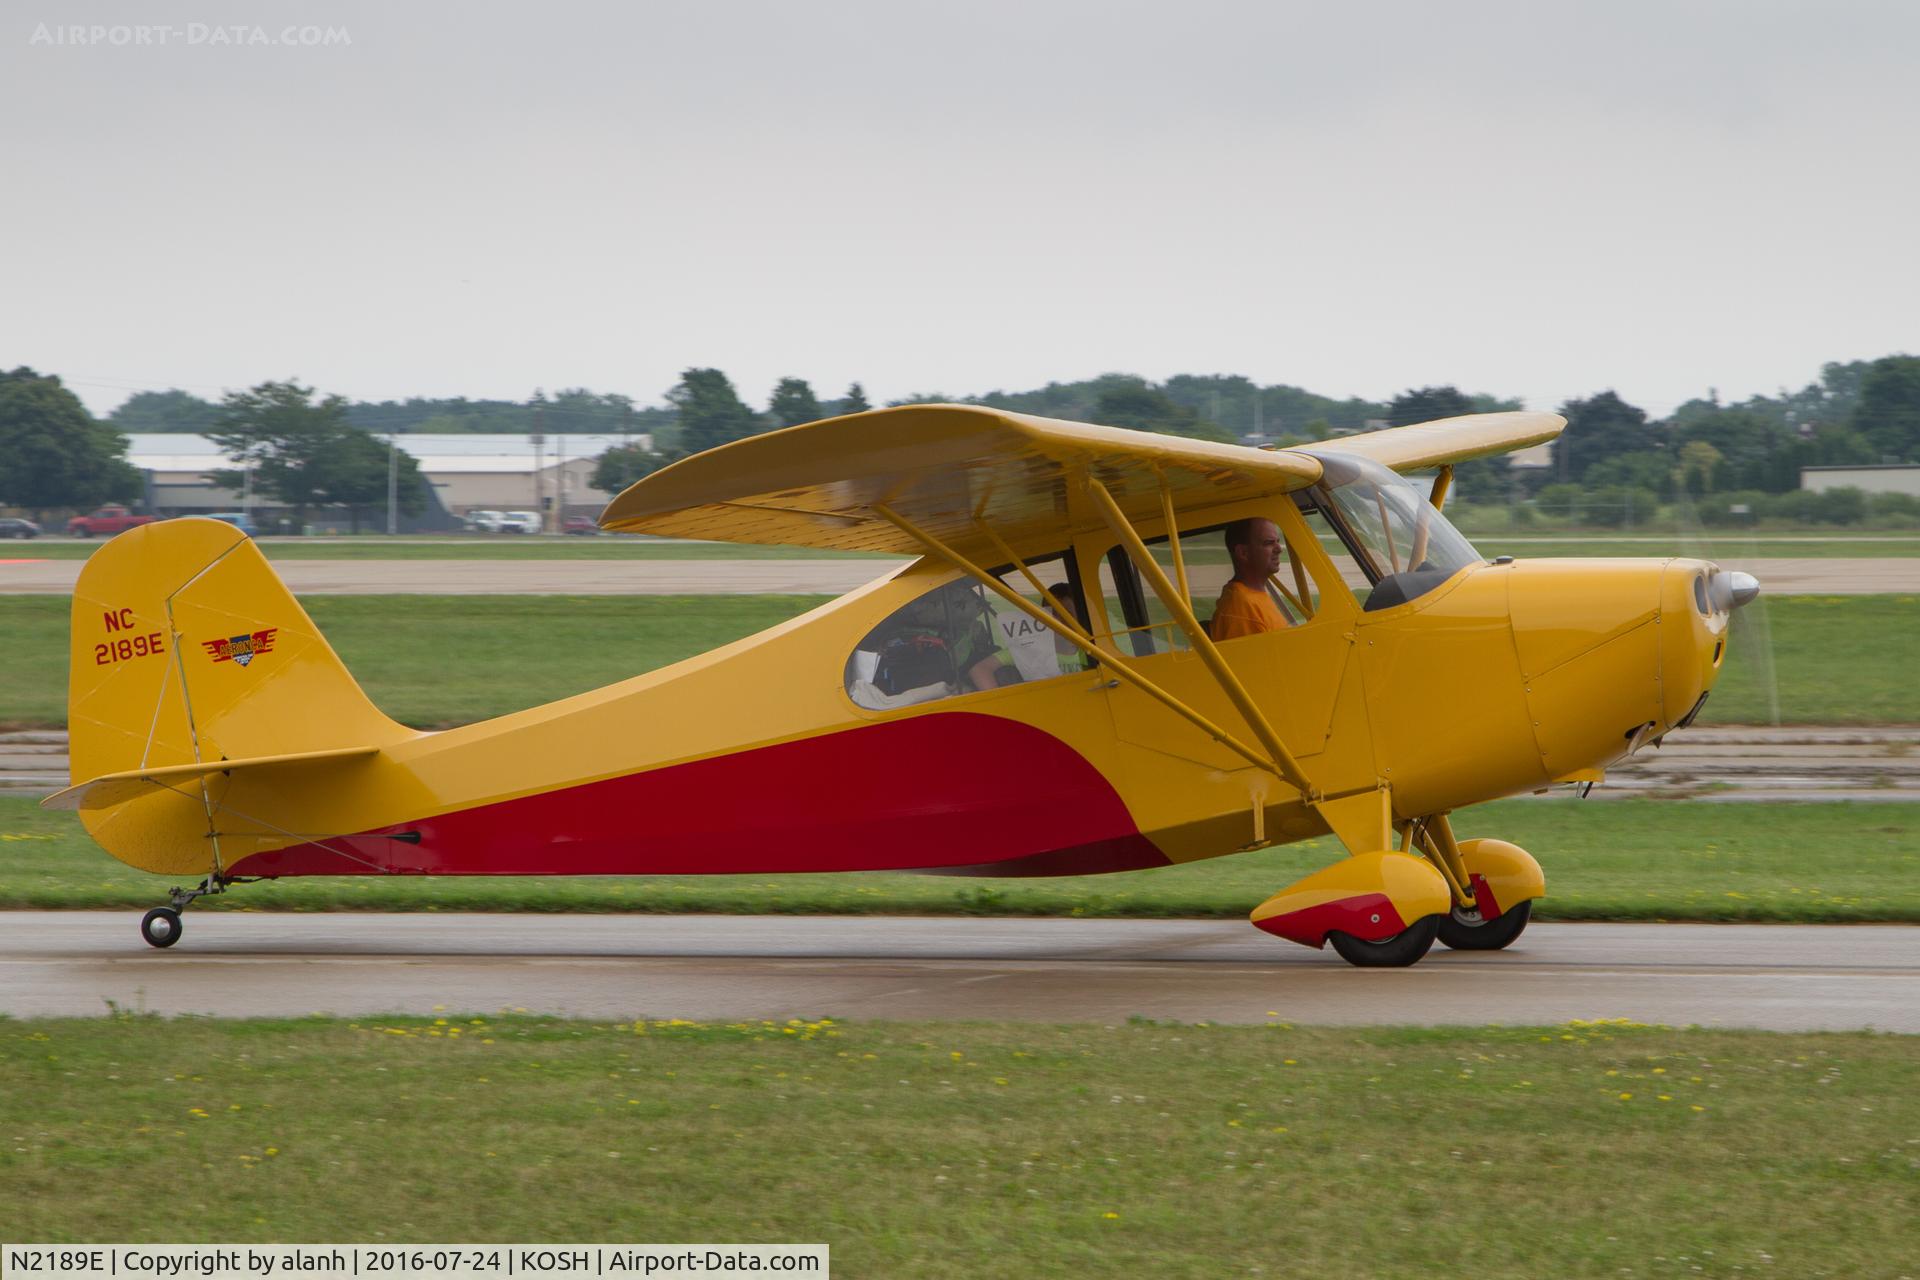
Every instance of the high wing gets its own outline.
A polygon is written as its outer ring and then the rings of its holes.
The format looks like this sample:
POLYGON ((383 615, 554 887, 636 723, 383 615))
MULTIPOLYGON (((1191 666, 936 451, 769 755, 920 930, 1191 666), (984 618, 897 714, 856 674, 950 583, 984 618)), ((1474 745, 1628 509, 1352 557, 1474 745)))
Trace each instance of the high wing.
POLYGON ((605 509, 600 524, 608 530, 738 542, 919 554, 925 548, 879 513, 885 507, 939 538, 964 546, 981 524, 1015 547, 1101 522, 1069 478, 1085 473, 1105 484, 1131 520, 1148 518, 1161 512, 1163 483, 1177 508, 1282 494, 1311 485, 1322 475, 1320 461, 1299 452, 1260 450, 1174 436, 1034 417, 975 406, 917 404, 811 423, 738 441, 674 463, 628 488, 605 509))
POLYGON ((1435 467, 1552 440, 1565 424, 1557 414, 1514 412, 1459 417, 1342 438, 1298 449, 1268 450, 957 405, 913 405, 825 420, 737 441, 674 463, 626 489, 602 513, 600 524, 611 531, 736 542, 917 554, 925 547, 882 514, 882 507, 956 546, 968 544, 982 524, 1016 547, 1102 523, 1071 479, 1083 473, 1104 483, 1130 522, 1154 518, 1169 497, 1176 510, 1289 493, 1315 483, 1323 473, 1317 452, 1364 456, 1402 472, 1435 467))
POLYGON ((1559 436, 1567 421, 1560 415, 1542 412, 1511 411, 1446 418, 1321 442, 1303 448, 1311 453, 1343 453, 1369 459, 1402 473, 1442 466, 1550 442, 1559 436))

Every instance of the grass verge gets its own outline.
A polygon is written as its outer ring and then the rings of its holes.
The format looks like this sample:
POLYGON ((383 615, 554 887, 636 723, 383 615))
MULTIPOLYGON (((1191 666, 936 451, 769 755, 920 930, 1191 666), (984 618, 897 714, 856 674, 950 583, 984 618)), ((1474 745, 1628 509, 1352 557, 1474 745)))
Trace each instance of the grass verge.
MULTIPOLYGON (((428 728, 471 722, 587 690, 696 654, 773 625, 828 598, 797 595, 689 596, 311 596, 303 602, 377 705, 402 721, 428 728)), ((1784 724, 1920 723, 1920 596, 1765 597, 1739 613, 1724 674, 1705 711, 1703 724, 1769 723, 1777 710, 1784 724)), ((64 724, 69 601, 64 598, 0 595, 0 728, 58 727, 64 724)))
POLYGON ((1920 1250, 1920 1059, 1901 1037, 1683 1031, 1599 1022, 1535 1029, 1418 1030, 1130 1025, 589 1023, 507 1017, 219 1022, 128 1017, 0 1023, 0 1192, 11 1238, 50 1241, 827 1241, 836 1276, 986 1277, 1085 1273, 1193 1277, 1245 1274, 1401 1276, 1461 1270, 1484 1278, 1671 1274, 1897 1275, 1920 1250))
MULTIPOLYGON (((1549 896, 1536 906, 1540 920, 1920 921, 1920 805, 1840 803, 1739 806, 1650 800, 1594 801, 1506 801, 1466 811, 1455 819, 1462 836, 1499 835, 1533 851, 1547 872, 1549 896)), ((197 904, 193 910, 380 910, 1042 915, 1097 917, 1241 917, 1279 888, 1341 856, 1339 845, 1325 839, 1182 866, 1090 877, 1000 880, 880 873, 743 876, 494 878, 327 877, 252 884, 197 904)), ((0 909, 145 909, 162 901, 169 880, 125 867, 94 846, 72 814, 41 812, 28 798, 0 797, 0 909)))

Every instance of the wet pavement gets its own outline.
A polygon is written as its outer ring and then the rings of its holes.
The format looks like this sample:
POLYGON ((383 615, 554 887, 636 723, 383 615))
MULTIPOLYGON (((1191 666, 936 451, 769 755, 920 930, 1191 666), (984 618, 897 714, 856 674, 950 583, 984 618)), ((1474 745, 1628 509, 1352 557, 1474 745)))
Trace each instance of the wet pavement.
POLYGON ((1534 1025, 1613 1017, 1666 1025, 1920 1032, 1920 926, 1535 924, 1507 952, 1453 952, 1439 946, 1411 970, 1355 970, 1332 955, 1277 941, 1241 922, 968 918, 282 914, 189 911, 180 943, 164 952, 145 946, 130 912, 10 912, 0 938, 0 1015, 85 1016, 123 1010, 228 1016, 535 1013, 598 1018, 947 1018, 1112 1023, 1136 1016, 1187 1022, 1450 1025, 1534 1025))

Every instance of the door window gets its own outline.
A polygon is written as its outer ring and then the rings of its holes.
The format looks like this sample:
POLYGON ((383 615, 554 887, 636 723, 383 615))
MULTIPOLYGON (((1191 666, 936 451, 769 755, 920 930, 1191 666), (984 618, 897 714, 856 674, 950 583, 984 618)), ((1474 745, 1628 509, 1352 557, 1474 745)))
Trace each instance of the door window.
MULTIPOLYGON (((1123 548, 1111 548, 1102 565, 1101 580, 1112 630, 1131 644, 1122 649, 1140 655, 1189 649, 1189 639, 1151 587, 1142 581, 1123 548)), ((1187 603, 1203 626, 1209 624, 1234 573, 1234 563, 1226 542, 1227 525, 1215 524, 1179 533, 1179 547, 1187 582, 1187 603)), ((1319 605, 1319 588, 1292 546, 1284 543, 1279 571, 1264 584, 1264 591, 1290 626, 1311 620, 1319 605)), ((1164 537, 1147 540, 1148 550, 1168 580, 1178 586, 1179 579, 1169 541, 1164 537)))
MULTIPOLYGON (((874 710, 891 709, 1057 677, 1088 669, 1082 651, 1045 625, 1010 604, 978 582, 960 578, 936 586, 895 611, 865 636, 848 659, 844 674, 846 692, 857 705, 874 710)), ((1057 554, 1029 564, 1034 574, 1070 611, 1084 615, 1085 607, 1067 556, 1057 554)), ((1006 587, 1044 609, 1044 601, 1021 571, 1009 567, 995 574, 1006 587)))

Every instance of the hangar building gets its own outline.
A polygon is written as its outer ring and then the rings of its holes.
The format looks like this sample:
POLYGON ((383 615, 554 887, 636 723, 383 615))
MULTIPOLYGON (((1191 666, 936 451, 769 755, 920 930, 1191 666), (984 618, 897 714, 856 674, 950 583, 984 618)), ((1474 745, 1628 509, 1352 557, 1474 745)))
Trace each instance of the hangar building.
MULTIPOLYGON (((549 433, 543 436, 507 434, 404 434, 393 437, 393 446, 413 457, 431 487, 436 503, 426 516, 401 522, 411 530, 458 527, 461 517, 474 510, 527 510, 547 513, 555 524, 568 515, 595 516, 614 495, 591 487, 591 476, 600 454, 625 442, 650 449, 651 437, 549 433)), ((213 483, 208 474, 234 465, 213 441, 202 435, 130 433, 128 461, 146 477, 148 508, 163 517, 249 508, 258 514, 278 511, 278 503, 213 483)))

